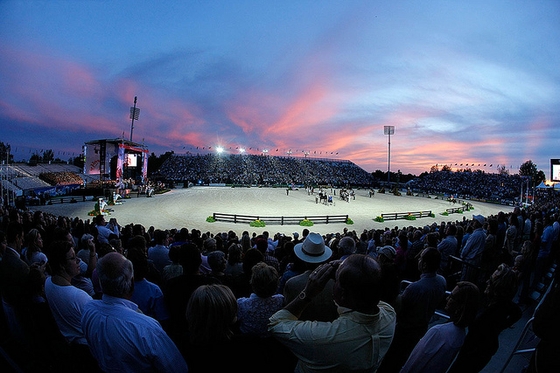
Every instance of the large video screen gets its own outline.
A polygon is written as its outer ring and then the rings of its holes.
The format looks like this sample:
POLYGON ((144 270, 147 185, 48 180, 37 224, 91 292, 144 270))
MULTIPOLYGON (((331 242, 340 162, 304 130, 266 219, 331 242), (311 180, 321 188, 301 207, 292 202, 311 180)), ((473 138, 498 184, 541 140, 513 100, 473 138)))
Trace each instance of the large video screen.
POLYGON ((137 154, 126 153, 126 162, 127 167, 137 167, 137 154))
POLYGON ((560 159, 551 159, 551 180, 556 182, 560 182, 560 159))

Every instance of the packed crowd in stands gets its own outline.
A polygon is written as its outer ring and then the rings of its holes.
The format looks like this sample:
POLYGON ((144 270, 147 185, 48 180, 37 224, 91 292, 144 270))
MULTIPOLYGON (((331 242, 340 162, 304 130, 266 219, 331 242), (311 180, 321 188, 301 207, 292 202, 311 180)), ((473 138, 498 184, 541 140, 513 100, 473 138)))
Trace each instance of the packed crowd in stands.
MULTIPOLYGON (((375 180, 371 174, 349 161, 326 159, 259 155, 224 155, 209 154, 205 155, 171 155, 159 169, 159 176, 166 181, 199 184, 219 183, 248 185, 322 185, 363 187, 380 186, 385 180, 375 180)), ((407 183, 405 186, 416 193, 453 195, 457 198, 472 198, 499 201, 512 201, 520 196, 521 189, 526 187, 526 179, 518 175, 486 173, 478 170, 457 172, 441 171, 426 173, 407 183)))
POLYGON ((39 178, 52 185, 83 185, 83 180, 81 176, 73 172, 44 172, 39 175, 39 178))
POLYGON ((423 174, 423 176, 412 181, 409 185, 411 188, 419 190, 427 194, 442 193, 455 196, 458 198, 475 198, 491 200, 512 200, 520 195, 522 187, 527 188, 526 179, 521 176, 497 173, 467 172, 440 171, 423 174))
MULTIPOLYGON (((295 232, 201 232, 195 227, 157 229, 132 223, 124 226, 102 215, 86 220, 3 206, 0 211, 0 290, 2 298, 2 345, 24 371, 83 372, 151 371, 190 372, 230 370, 262 371, 263 360, 271 372, 357 371, 400 372, 416 371, 433 372, 476 372, 482 370, 499 348, 499 334, 519 320, 524 308, 535 305, 530 293, 537 288, 547 269, 559 261, 560 204, 555 194, 545 194, 531 206, 505 213, 425 226, 397 226, 356 232, 345 228, 342 232, 321 235, 305 229, 295 232), (430 323, 437 309, 447 314, 450 320, 436 330, 430 323)), ((240 175, 257 178, 262 176, 241 171, 249 162, 269 162, 269 157, 241 157, 226 167, 210 156, 206 159, 217 163, 208 181, 217 181, 240 175)), ((557 367, 558 332, 538 335, 542 338, 538 364, 557 367)), ((268 181, 283 182, 287 171, 302 167, 302 161, 285 157, 281 172, 267 174, 268 181)), ((167 169, 192 169, 182 164, 197 157, 177 157, 167 169)), ((558 315, 546 320, 547 330, 559 331, 558 315)), ((201 178, 201 174, 185 175, 178 172, 176 180, 201 178)), ((553 307, 558 308, 558 291, 553 291, 553 307)), ((311 174, 318 181, 331 174, 311 174)), ((346 169, 359 172, 348 163, 346 169)))
POLYGON ((341 186, 350 184, 357 186, 361 185, 368 186, 372 184, 373 180, 371 174, 351 162, 331 159, 325 159, 261 155, 208 154, 204 155, 172 155, 160 167, 159 172, 166 180, 178 182, 186 182, 207 184, 214 183, 264 185, 286 184, 329 185, 341 186))

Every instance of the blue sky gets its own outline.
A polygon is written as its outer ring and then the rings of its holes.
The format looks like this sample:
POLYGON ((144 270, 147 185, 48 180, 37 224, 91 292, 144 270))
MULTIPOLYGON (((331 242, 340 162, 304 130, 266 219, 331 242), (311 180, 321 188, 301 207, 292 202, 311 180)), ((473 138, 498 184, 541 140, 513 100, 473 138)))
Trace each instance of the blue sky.
POLYGON ((388 170, 388 136, 383 135, 384 126, 395 126, 395 133, 390 139, 390 171, 418 174, 436 164, 494 172, 503 164, 514 174, 522 163, 531 159, 549 177, 549 159, 560 157, 560 1, 298 1, 1 1, 0 7, 0 141, 10 144, 16 160, 29 158, 31 154, 51 148, 61 160, 80 154, 84 142, 106 138, 130 138, 129 110, 137 95, 140 117, 134 124, 133 141, 145 144, 151 153, 203 153, 223 146, 227 152, 237 153, 240 147, 256 155, 268 149, 268 154, 349 159, 368 171, 388 170))

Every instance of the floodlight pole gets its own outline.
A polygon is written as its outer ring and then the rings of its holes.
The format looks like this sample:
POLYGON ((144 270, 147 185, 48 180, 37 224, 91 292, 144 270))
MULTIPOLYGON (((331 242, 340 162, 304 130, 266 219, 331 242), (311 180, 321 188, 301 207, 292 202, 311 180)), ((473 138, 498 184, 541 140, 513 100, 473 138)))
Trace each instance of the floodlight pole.
POLYGON ((393 133, 394 135, 394 126, 384 126, 384 134, 387 135, 388 135, 388 183, 390 183, 390 138, 393 133))
POLYGON ((139 116, 140 109, 138 108, 136 108, 137 100, 137 96, 135 96, 134 101, 134 106, 130 108, 130 117, 132 121, 131 124, 130 141, 132 142, 133 137, 134 121, 134 120, 138 120, 139 116))

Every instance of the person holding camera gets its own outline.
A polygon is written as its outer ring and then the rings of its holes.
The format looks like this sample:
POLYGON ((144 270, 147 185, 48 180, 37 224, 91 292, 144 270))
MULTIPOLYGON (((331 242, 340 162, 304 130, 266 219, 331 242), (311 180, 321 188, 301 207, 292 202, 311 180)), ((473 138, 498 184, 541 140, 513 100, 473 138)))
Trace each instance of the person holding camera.
POLYGON ((396 325, 396 313, 390 305, 380 300, 381 268, 374 258, 361 254, 352 254, 343 261, 337 260, 320 265, 310 274, 306 285, 299 295, 270 318, 269 330, 274 337, 291 350, 298 359, 296 372, 349 372, 354 371, 375 372, 391 343, 396 325), (333 288, 333 300, 337 304, 339 317, 332 321, 304 321, 298 319, 303 311, 313 298, 321 292, 328 281, 334 278, 335 282, 333 288))

